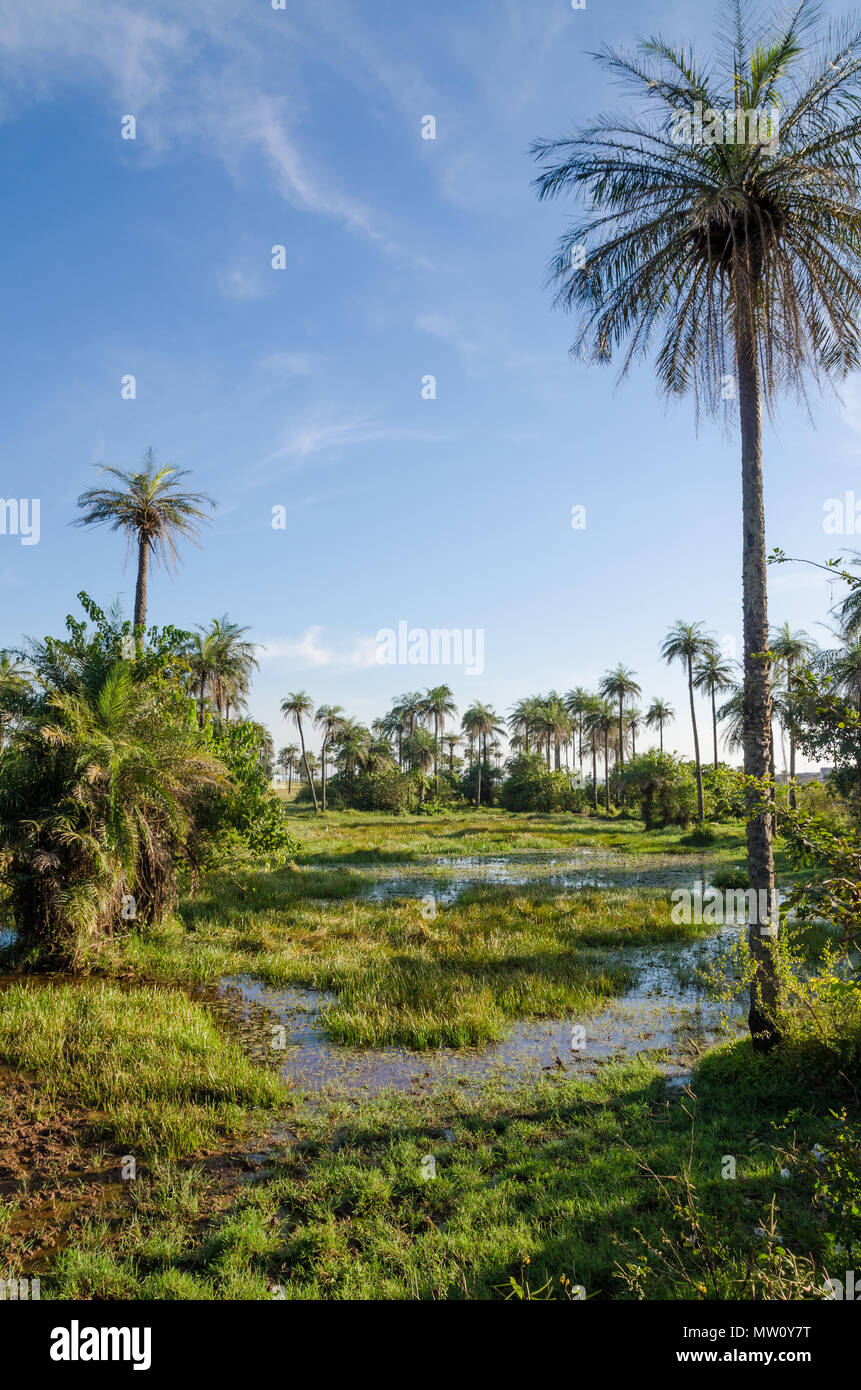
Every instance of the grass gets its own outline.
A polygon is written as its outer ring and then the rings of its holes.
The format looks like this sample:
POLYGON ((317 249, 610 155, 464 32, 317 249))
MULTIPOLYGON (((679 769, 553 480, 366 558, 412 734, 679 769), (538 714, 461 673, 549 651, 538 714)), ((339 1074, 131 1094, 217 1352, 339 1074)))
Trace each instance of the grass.
POLYGON ((631 1298, 629 1270, 640 1263, 645 1241, 659 1249, 666 1239, 681 1256, 681 1273, 650 1259, 643 1275, 647 1297, 816 1296, 826 1271, 839 1267, 828 1257, 840 1222, 813 1202, 820 1167, 810 1150, 836 1142, 839 1123, 830 1113, 846 1100, 846 1083, 819 1059, 800 1052, 774 1061, 755 1060, 745 1042, 716 1051, 699 1067, 695 1099, 669 1100, 664 1081, 648 1061, 603 1073, 596 1083, 553 1078, 514 1094, 488 1089, 477 1095, 443 1093, 421 1099, 386 1096, 300 1114, 300 1142, 271 1162, 265 1178, 214 1210, 204 1174, 164 1164, 136 1192, 135 1218, 118 1232, 96 1220, 54 1266, 47 1296, 100 1298, 477 1299, 531 1296, 564 1298, 579 1284, 590 1298, 631 1298), (697 1116, 690 1168, 700 1232, 709 1232, 720 1258, 710 1262, 708 1249, 687 1244, 673 1212, 691 1150, 691 1113, 697 1116), (773 1200, 780 1241, 767 1238, 773 1200), (725 1181, 726 1155, 736 1159, 736 1177, 725 1181), (791 1257, 801 1262, 802 1274, 790 1279, 791 1257), (435 1160, 435 1178, 426 1178, 428 1155, 435 1160), (663 1177, 668 1197, 643 1162, 663 1177))
MULTIPOLYGON (((93 962, 94 976, 81 982, 15 980, 0 991, 0 1060, 33 1083, 22 1102, 23 1129, 42 1134, 75 1108, 64 1136, 141 1159, 120 1220, 89 1207, 43 1264, 42 1297, 132 1299, 567 1298, 576 1284, 600 1298, 814 1297, 826 1272, 844 1269, 834 1246, 857 1240, 858 1197, 845 1178, 861 1167, 856 1105, 857 1054, 794 1044, 776 1059, 755 1058, 746 1041, 713 1050, 696 1069, 695 1100, 670 1098, 655 1054, 587 1080, 558 1073, 516 1090, 493 1083, 369 1097, 293 1094, 270 1072, 253 1064, 215 1024, 203 1000, 176 987, 212 984, 219 976, 249 973, 269 982, 330 992, 324 1027, 336 1044, 425 1047, 493 1043, 518 1019, 586 1015, 623 991, 631 979, 628 948, 685 942, 708 930, 674 925, 668 888, 558 890, 538 876, 528 887, 482 886, 428 912, 417 898, 369 902, 360 866, 388 862, 426 873, 432 894, 441 857, 534 855, 609 848, 627 863, 695 854, 696 870, 731 872, 744 853, 740 826, 722 826, 706 852, 679 845, 680 832, 647 833, 636 820, 470 813, 442 818, 333 815, 315 820, 296 810, 303 855, 283 871, 215 875, 163 930, 114 939, 93 962), (240 1152, 287 1118, 298 1141, 271 1143, 263 1171, 243 1182, 240 1152), (723 1178, 727 1155, 736 1161, 736 1178, 723 1178), (832 1195, 816 1199, 825 1174, 832 1195)), ((12 1196, 0 1207, 0 1272, 27 1253, 12 1218, 25 1196, 12 1196)), ((51 1191, 50 1172, 33 1174, 51 1191)))
POLYGON ((331 1041, 354 1046, 404 1045, 413 1048, 475 1045, 498 1041, 512 1021, 589 1014, 623 991, 632 979, 623 948, 695 939, 710 928, 674 925, 670 897, 651 890, 609 892, 590 888, 570 895, 547 888, 482 887, 468 890, 454 904, 435 906, 432 918, 418 898, 375 903, 340 895, 346 882, 328 871, 322 879, 332 896, 321 901, 319 871, 289 868, 277 873, 212 878, 194 904, 185 904, 181 920, 147 936, 135 936, 100 959, 99 968, 162 981, 208 984, 223 975, 253 974, 273 985, 291 985, 334 994, 334 1001, 323 1010, 322 1022, 331 1041))
POLYGON ((50 984, 36 988, 14 983, 0 993, 0 1059, 33 1076, 43 1097, 72 1095, 76 1105, 95 1110, 92 1133, 146 1162, 156 1155, 179 1157, 246 1130, 248 1107, 272 1105, 287 1098, 277 1079, 248 1062, 237 1045, 219 1034, 208 1013, 181 993, 153 988, 124 989, 104 981, 84 985, 50 984))

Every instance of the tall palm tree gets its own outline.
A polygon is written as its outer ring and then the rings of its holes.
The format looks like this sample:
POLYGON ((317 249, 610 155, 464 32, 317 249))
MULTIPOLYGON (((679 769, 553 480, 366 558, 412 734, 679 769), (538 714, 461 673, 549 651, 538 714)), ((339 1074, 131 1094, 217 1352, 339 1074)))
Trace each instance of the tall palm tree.
POLYGON ((744 747, 744 693, 742 685, 734 684, 731 688, 733 692, 717 711, 717 718, 724 727, 723 735, 725 746, 729 752, 742 752, 744 747))
POLYGON ((661 647, 661 655, 668 664, 678 662, 686 668, 695 753, 698 802, 698 819, 701 827, 704 821, 704 806, 701 759, 694 696, 695 683, 694 674, 695 665, 708 653, 714 650, 714 639, 704 631, 701 623, 689 623, 679 620, 670 630, 661 647))
POLYGON ((600 717, 603 703, 597 695, 587 695, 586 706, 584 712, 584 727, 589 736, 590 744, 592 771, 592 801, 593 809, 596 813, 598 809, 597 774, 597 751, 600 717))
POLYGON ((419 805, 424 803, 426 784, 426 775, 428 771, 435 763, 438 749, 435 737, 426 729, 418 727, 408 740, 410 767, 419 772, 419 805))
POLYGON ((609 813, 611 808, 610 803, 609 759, 611 736, 616 732, 615 723, 615 713, 611 702, 607 699, 598 698, 590 716, 597 733, 601 736, 603 742, 604 784, 605 812, 609 813))
POLYGON ((572 728, 576 727, 577 733, 577 752, 581 784, 583 779, 583 745, 584 723, 589 706, 590 694, 582 687, 578 687, 568 692, 564 698, 567 711, 572 721, 572 728))
POLYGON ((433 718, 436 749, 434 762, 435 770, 435 783, 436 795, 439 796, 439 766, 441 741, 447 715, 456 716, 457 710, 451 690, 446 684, 427 690, 425 697, 425 707, 433 718))
POLYGON ((635 678, 635 673, 621 664, 612 671, 608 672, 602 680, 599 687, 600 694, 605 698, 616 702, 618 706, 618 725, 620 766, 624 766, 623 704, 626 699, 639 697, 642 691, 635 678))
POLYGON ((314 804, 315 814, 319 813, 319 807, 305 743, 302 721, 303 717, 313 717, 314 705, 308 692, 300 691, 290 693, 281 703, 281 714, 286 718, 290 718, 296 726, 300 737, 301 750, 307 776, 314 804))
POLYGON ((789 802, 791 808, 796 809, 795 766, 795 726, 792 701, 794 675, 798 666, 807 661, 817 651, 817 644, 805 631, 793 632, 788 621, 771 633, 769 647, 777 665, 784 672, 789 746, 789 802))
POLYGON ((475 740, 478 745, 478 765, 476 806, 480 807, 481 801, 482 762, 486 762, 487 738, 505 733, 497 714, 491 706, 476 701, 463 715, 461 727, 470 739, 475 740))
POLYGON ((134 611, 134 627, 140 642, 146 619, 148 570, 150 557, 175 570, 178 560, 178 540, 189 539, 196 543, 200 522, 209 520, 203 506, 215 507, 215 503, 206 494, 183 491, 178 485, 190 472, 170 464, 156 468, 152 447, 148 447, 144 456, 142 470, 135 472, 109 467, 101 469, 122 484, 117 488, 93 488, 85 490, 77 500, 84 514, 76 520, 75 525, 109 524, 112 530, 125 532, 131 544, 136 544, 138 561, 134 611))
POLYGON ((279 765, 288 777, 288 797, 292 792, 292 779, 294 770, 299 753, 298 746, 290 744, 280 750, 278 758, 279 765))
POLYGON ((460 737, 456 733, 446 734, 443 740, 444 744, 448 746, 449 762, 449 774, 453 776, 453 762, 455 753, 461 741, 460 737))
POLYGON ((694 685, 697 689, 706 691, 711 699, 714 752, 714 766, 716 770, 719 762, 718 735, 718 723, 716 709, 716 691, 724 692, 734 684, 732 665, 722 654, 717 646, 712 645, 697 658, 694 673, 694 685))
MULTIPOLYGON (((801 0, 756 37, 750 35, 743 0, 732 0, 719 59, 701 65, 688 49, 673 49, 660 37, 643 42, 638 57, 605 50, 600 59, 613 75, 630 83, 655 117, 603 118, 573 139, 538 142, 533 152, 546 163, 537 182, 542 199, 573 190, 586 196, 584 213, 562 239, 554 267, 562 302, 585 311, 579 346, 584 355, 605 363, 625 343, 624 368, 658 342, 658 378, 669 396, 692 391, 698 404, 717 409, 722 399, 738 399, 741 433, 745 771, 754 780, 768 779, 772 763, 765 536, 762 473, 762 413, 783 386, 803 392, 806 368, 815 381, 844 377, 858 366, 861 311, 861 121, 858 114, 861 42, 857 21, 824 29, 817 0, 801 0), (692 118, 697 110, 734 114, 735 139, 707 140, 692 118), (745 111, 780 111, 778 130, 745 120, 745 111), (571 254, 586 244, 588 260, 571 254)), ((780 1040, 775 1018, 779 991, 773 939, 777 921, 771 815, 760 811, 755 782, 748 785, 748 869, 751 889, 768 896, 768 926, 752 924, 749 939, 753 962, 749 1022, 755 1047, 767 1049, 780 1040)))
POLYGON ((660 751, 663 752, 663 725, 675 718, 676 712, 672 705, 656 696, 652 701, 644 720, 647 727, 651 728, 658 727, 659 731, 659 737, 660 751))
POLYGON ((631 735, 631 751, 632 759, 636 757, 636 736, 644 719, 641 710, 632 706, 625 708, 625 726, 631 735))
POLYGON ((322 705, 317 709, 314 719, 315 725, 322 730, 323 735, 321 751, 321 759, 322 779, 321 783, 322 797, 322 810, 325 814, 327 803, 327 774, 326 770, 327 748, 333 737, 345 726, 345 712, 341 706, 322 705))

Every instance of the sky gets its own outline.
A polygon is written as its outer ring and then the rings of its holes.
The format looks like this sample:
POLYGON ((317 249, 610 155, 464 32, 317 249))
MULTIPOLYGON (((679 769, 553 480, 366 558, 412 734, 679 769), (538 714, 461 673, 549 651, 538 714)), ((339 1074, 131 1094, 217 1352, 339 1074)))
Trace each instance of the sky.
MULTIPOLYGON (((520 695, 591 686, 620 661, 637 672, 645 704, 659 694, 680 712, 666 742, 686 755, 693 751, 683 673, 661 663, 659 643, 674 620, 702 621, 730 651, 741 652, 739 437, 660 397, 650 364, 637 364, 625 380, 569 356, 575 323, 553 306, 546 266, 573 213, 568 202, 538 203, 531 141, 567 133, 628 101, 589 56, 606 43, 630 47, 647 32, 709 45, 718 19, 713 5, 596 0, 456 0, 250 0, 0 0, 0 252, 5 273, 0 384, 0 495, 40 504, 39 538, 0 534, 0 647, 61 630, 79 591, 132 608, 136 567, 115 533, 73 527, 77 499, 105 464, 134 468, 149 445, 219 504, 197 547, 184 544, 179 572, 151 574, 148 621, 191 629, 227 612, 261 648, 249 712, 272 728, 277 747, 296 739, 278 712, 282 697, 299 688, 368 722, 402 692, 448 682, 461 710, 478 698, 504 713, 520 695), (465 666, 380 664, 380 633, 399 626, 483 634, 483 660, 465 666), (585 528, 572 527, 573 507, 585 507, 585 528)), ((840 401, 813 398, 811 413, 787 403, 764 436, 768 547, 819 561, 861 545, 823 533, 825 502, 860 488, 861 383, 850 379, 840 401)), ((793 564, 770 572, 770 617, 828 641, 828 608, 839 593, 816 569, 793 564)), ((708 748, 708 708, 697 706, 708 748)))

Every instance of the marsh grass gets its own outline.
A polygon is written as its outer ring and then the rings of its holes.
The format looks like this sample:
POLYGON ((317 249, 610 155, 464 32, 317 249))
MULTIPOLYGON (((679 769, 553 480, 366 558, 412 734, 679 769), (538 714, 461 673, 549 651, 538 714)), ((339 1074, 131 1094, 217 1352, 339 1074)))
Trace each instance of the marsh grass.
POLYGON ((286 1101, 287 1093, 277 1078, 251 1065, 237 1045, 220 1034, 206 1011, 179 992, 153 988, 124 988, 96 981, 73 984, 51 984, 37 988, 15 983, 0 991, 0 1058, 34 1077, 44 1097, 72 1096, 76 1105, 93 1110, 92 1133, 146 1162, 155 1153, 176 1156, 190 1153, 244 1130, 249 1107, 270 1106, 286 1101))
POLYGON ((118 1233, 95 1221, 56 1264, 50 1285, 53 1297, 271 1299, 277 1287, 287 1299, 500 1299, 511 1295, 511 1279, 567 1300, 569 1284, 583 1284, 589 1298, 632 1298, 624 1272, 641 1254, 643 1237, 658 1249, 667 1233, 675 1239, 673 1201, 686 1174, 694 1182, 703 1225, 720 1231, 722 1258, 713 1284, 697 1288, 699 1259, 690 1258, 693 1286, 656 1264, 640 1273, 647 1298, 754 1296, 756 1287, 744 1284, 762 1249, 759 1228, 773 1202, 785 1249, 821 1268, 835 1221, 812 1200, 818 1175, 812 1145, 829 1146, 846 1083, 822 1058, 799 1051, 775 1060, 756 1059, 743 1041, 709 1054, 695 1078, 697 1124, 692 1148, 690 1106, 685 1098, 669 1100, 664 1080, 649 1061, 606 1071, 594 1082, 553 1077, 514 1093, 490 1086, 468 1095, 456 1089, 415 1098, 389 1093, 363 1100, 333 1101, 299 1115, 300 1141, 272 1163, 268 1178, 215 1207, 202 1172, 191 1178, 164 1164, 139 1193, 135 1221, 118 1233), (737 1158, 736 1179, 722 1178, 727 1153, 737 1158), (436 1160, 436 1178, 425 1179, 422 1164, 428 1154, 436 1160), (199 1217, 209 1210, 212 1218, 201 1231, 199 1217))

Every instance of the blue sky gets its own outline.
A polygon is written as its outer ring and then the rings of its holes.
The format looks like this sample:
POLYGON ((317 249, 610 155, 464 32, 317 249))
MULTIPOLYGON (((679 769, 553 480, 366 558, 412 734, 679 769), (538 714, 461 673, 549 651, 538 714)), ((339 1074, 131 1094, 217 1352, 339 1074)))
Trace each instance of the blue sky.
MULTIPOLYGON (((594 683, 620 660, 638 672, 645 700, 660 693, 681 711, 669 743, 691 751, 682 676, 659 662, 658 643, 674 619, 702 620, 723 639, 740 640, 740 470, 737 438, 706 421, 696 434, 692 405, 665 406, 645 365, 618 387, 612 370, 585 367, 567 356, 574 324, 551 306, 545 267, 570 209, 536 202, 530 140, 571 130, 625 100, 587 56, 604 43, 629 44, 646 32, 709 42, 716 18, 712 8, 589 1, 577 12, 567 0, 288 0, 283 12, 268 1, 0 0, 0 174, 3 186, 2 496, 41 499, 40 543, 0 534, 1 646, 60 629, 81 588, 106 605, 118 596, 130 607, 136 577, 118 536, 70 527, 77 497, 103 462, 132 467, 151 443, 159 459, 183 466, 220 504, 198 550, 186 547, 179 575, 153 574, 148 618, 190 628, 226 611, 264 647, 250 705, 282 744, 294 738, 277 713, 281 696, 299 687, 368 721, 402 691, 449 681, 461 708, 478 697, 505 711, 519 695, 594 683), (448 667, 379 666, 374 636, 403 619, 413 628, 484 629, 486 669, 479 678, 448 667), (571 530, 571 506, 586 506, 586 530, 571 530), (272 246, 286 247, 286 270, 271 268, 272 246), (423 116, 435 116, 437 139, 421 139, 423 116), (136 140, 120 138, 126 114, 136 116, 136 140), (124 375, 136 376, 136 399, 121 399, 124 375), (275 506, 287 507, 287 530, 272 529, 275 506), (437 378, 436 400, 421 398, 425 375, 437 378)), ((823 535, 823 502, 855 488, 860 496, 861 392, 851 380, 841 403, 813 401, 813 420, 789 404, 765 435, 768 544, 819 561, 857 543, 823 535)), ((829 588, 816 571, 789 567, 771 574, 771 617, 825 638, 829 588)))

